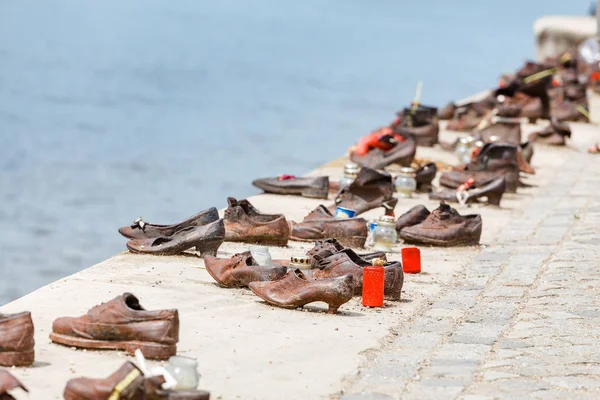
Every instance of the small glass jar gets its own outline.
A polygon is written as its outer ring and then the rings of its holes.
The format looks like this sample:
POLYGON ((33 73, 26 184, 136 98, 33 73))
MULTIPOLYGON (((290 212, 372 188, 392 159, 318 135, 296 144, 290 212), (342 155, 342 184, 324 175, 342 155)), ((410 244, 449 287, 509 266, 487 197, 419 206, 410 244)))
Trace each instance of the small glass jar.
POLYGON ((340 180, 340 190, 349 185, 352 184, 360 171, 360 167, 358 164, 354 163, 347 163, 344 168, 344 175, 340 180))
POLYGON ((169 359, 169 363, 165 368, 173 377, 178 382, 174 389, 178 391, 181 390, 194 390, 197 388, 200 376, 197 370, 198 363, 196 359, 182 356, 171 356, 169 359))
POLYGON ((389 252, 398 240, 397 231, 396 233, 394 217, 385 215, 380 217, 378 221, 376 226, 373 231, 373 243, 374 241, 373 249, 377 251, 384 251, 389 252))
POLYGON ((474 141, 472 137, 461 137, 458 142, 455 149, 455 153, 460 163, 468 164, 471 160, 471 156, 473 148, 473 143, 474 141))
POLYGON ((374 230, 377 226, 377 220, 373 220, 369 221, 368 226, 368 234, 366 239, 365 246, 371 249, 374 243, 373 236, 373 232, 374 230))
POLYGON ((250 251, 252 256, 257 263, 261 266, 272 266, 272 259, 268 249, 266 246, 250 246, 250 251))
POLYGON ((400 173, 396 176, 395 181, 395 189, 399 196, 404 198, 408 198, 412 197, 413 192, 416 190, 417 184, 415 177, 415 170, 409 167, 405 167, 400 169, 400 173))
POLYGON ((290 259, 289 269, 295 269, 297 268, 306 270, 312 268, 311 264, 311 260, 309 256, 305 255, 299 255, 295 256, 292 256, 290 259))

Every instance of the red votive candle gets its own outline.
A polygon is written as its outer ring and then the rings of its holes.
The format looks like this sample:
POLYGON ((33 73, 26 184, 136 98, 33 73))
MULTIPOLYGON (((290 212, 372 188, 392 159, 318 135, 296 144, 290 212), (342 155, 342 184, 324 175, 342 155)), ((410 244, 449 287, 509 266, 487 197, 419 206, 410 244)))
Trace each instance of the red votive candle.
POLYGON ((362 305, 369 307, 382 307, 384 302, 385 269, 384 266, 386 262, 380 259, 373 260, 373 266, 364 267, 363 272, 362 305))
POLYGON ((404 248, 401 250, 402 258, 402 264, 404 273, 421 273, 421 260, 420 249, 415 247, 410 247, 408 248, 404 248))

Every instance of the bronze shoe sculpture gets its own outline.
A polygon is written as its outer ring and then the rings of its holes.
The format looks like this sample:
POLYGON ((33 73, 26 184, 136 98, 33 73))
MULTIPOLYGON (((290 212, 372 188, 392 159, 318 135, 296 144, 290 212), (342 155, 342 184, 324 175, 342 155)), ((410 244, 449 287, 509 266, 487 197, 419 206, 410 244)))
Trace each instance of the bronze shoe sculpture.
POLYGON ((300 241, 312 241, 332 238, 336 239, 345 246, 363 248, 368 233, 367 222, 362 218, 334 219, 333 215, 325 206, 320 205, 305 217, 301 223, 291 222, 291 230, 290 239, 300 241))
MULTIPOLYGON (((315 263, 312 272, 314 277, 319 279, 324 278, 330 278, 352 273, 354 280, 354 293, 358 295, 362 293, 363 273, 363 268, 372 264, 359 257, 352 249, 345 249, 336 253, 326 250, 322 251, 313 256, 315 263)), ((387 299, 397 301, 401 299, 401 293, 404 277, 402 267, 400 262, 389 262, 385 264, 385 281, 384 294, 387 299)))
POLYGON ((66 385, 63 395, 65 400, 102 400, 117 399, 140 400, 146 399, 145 392, 145 379, 141 370, 131 362, 127 361, 116 371, 106 378, 95 379, 82 377, 69 380, 66 385))
POLYGON ((561 122, 589 122, 589 108, 586 99, 578 101, 571 101, 566 99, 556 104, 552 109, 552 117, 561 122))
POLYGON ((499 206, 502 197, 506 189, 505 181, 503 176, 502 176, 484 185, 473 189, 468 189, 461 191, 459 189, 455 190, 451 190, 449 189, 430 193, 429 198, 433 200, 442 200, 450 202, 457 202, 465 204, 478 202, 481 198, 486 198, 487 204, 499 206))
POLYGON ((402 166, 410 166, 411 163, 416 153, 417 143, 413 135, 399 135, 403 140, 401 141, 391 137, 389 141, 393 141, 393 147, 388 150, 384 150, 377 148, 370 149, 365 155, 359 155, 354 151, 350 153, 350 160, 362 166, 377 169, 382 169, 390 165, 395 164, 402 166))
MULTIPOLYGON (((305 253, 311 258, 311 265, 315 268, 318 266, 313 256, 324 250, 328 250, 333 253, 337 253, 346 249, 340 242, 335 239, 331 238, 332 239, 319 240, 315 241, 314 247, 305 253)), ((373 260, 377 259, 381 259, 387 261, 386 253, 382 251, 375 251, 375 252, 356 254, 362 259, 364 263, 368 263, 373 260)))
POLYGON ((524 160, 519 160, 518 155, 520 147, 507 144, 489 143, 484 145, 477 156, 468 164, 461 167, 456 170, 443 173, 440 177, 440 185, 451 188, 457 188, 472 179, 475 181, 473 187, 481 187, 502 176, 505 178, 506 192, 511 193, 515 193, 517 189, 519 180, 520 162, 523 164, 524 160))
POLYGON ((171 236, 146 239, 131 239, 126 244, 129 251, 133 253, 159 255, 177 255, 183 253, 191 248, 195 248, 198 253, 202 256, 209 255, 216 255, 218 249, 223 242, 226 234, 225 227, 223 220, 219 219, 206 225, 200 226, 191 226, 180 230, 176 232, 171 236))
POLYGON ((393 198, 394 189, 391 175, 386 172, 380 172, 367 167, 363 167, 352 184, 343 188, 335 198, 335 203, 327 207, 331 214, 335 213, 336 207, 341 207, 355 211, 357 215, 377 207, 381 207, 387 204, 395 206, 398 200, 393 198))
POLYGON ((188 390, 162 389, 162 385, 165 381, 164 377, 160 376, 154 376, 145 379, 145 396, 144 400, 210 400, 210 393, 202 390, 188 390))
POLYGON ((267 245, 286 246, 289 237, 290 231, 288 222, 282 214, 262 214, 246 199, 239 201, 232 197, 227 198, 228 207, 225 211, 224 219, 225 223, 225 241, 263 244, 267 245))
POLYGON ((480 239, 482 230, 482 221, 481 216, 477 214, 461 216, 457 211, 446 204, 442 200, 439 207, 431 212, 427 219, 421 223, 413 226, 403 228, 398 235, 407 243, 424 244, 436 246, 462 246, 477 245, 480 239))
POLYGON ((219 216, 217 209, 215 207, 211 207, 177 224, 169 225, 161 225, 146 223, 141 217, 135 220, 131 226, 126 226, 119 229, 120 234, 129 239, 144 239, 170 236, 180 230, 193 226, 202 226, 218 220, 219 216))
POLYGON ((99 350, 123 350, 132 355, 138 347, 146 358, 161 359, 166 359, 176 354, 176 346, 179 336, 179 317, 176 309, 167 310, 147 311, 140 305, 139 301, 133 294, 125 293, 108 302, 94 307, 81 317, 61 317, 54 321, 50 338, 53 342, 67 346, 99 350))
POLYGON ((328 304, 328 314, 335 314, 340 306, 348 301, 353 297, 354 291, 353 276, 350 274, 328 279, 318 279, 310 278, 303 274, 299 268, 288 272, 285 277, 277 281, 271 282, 252 282, 248 285, 254 293, 268 303, 279 307, 292 309, 300 307, 312 302, 321 301, 328 304))
POLYGON ((327 176, 313 177, 298 177, 287 175, 283 175, 278 177, 257 179, 252 182, 252 184, 267 193, 281 194, 286 195, 299 195, 305 197, 326 199, 329 192, 329 179, 327 176))
POLYGON ((505 122, 499 121, 483 129, 473 132, 473 137, 481 140, 485 143, 490 143, 495 142, 502 143, 506 143, 514 145, 520 145, 521 141, 521 129, 520 122, 505 122))
POLYGON ((425 165, 417 169, 415 176, 416 181, 417 185, 416 191, 422 193, 427 193, 431 192, 432 188, 432 182, 435 178, 437 173, 437 168, 436 164, 432 162, 425 165))
POLYGON ((34 328, 30 312, 22 312, 14 314, 0 314, 0 365, 5 366, 27 366, 33 364, 34 360, 34 328))
POLYGON ((400 216, 396 221, 395 227, 397 232, 400 232, 401 229, 405 227, 416 225, 422 222, 429 216, 430 212, 425 206, 421 205, 417 205, 412 208, 408 211, 400 216))
POLYGON ((0 370, 0 400, 16 400, 9 392, 20 387, 23 391, 28 392, 28 389, 15 377, 6 370, 0 370))
POLYGON ((272 281, 280 279, 288 272, 286 266, 259 266, 249 251, 237 254, 228 259, 225 259, 209 256, 204 259, 206 269, 213 278, 223 287, 229 288, 240 287, 247 287, 250 282, 265 281, 272 281))
POLYGON ((529 142, 534 143, 541 143, 550 145, 555 146, 562 146, 566 145, 566 138, 571 136, 571 132, 570 128, 567 123, 557 121, 556 119, 551 119, 550 125, 540 131, 531 133, 529 136, 529 142))

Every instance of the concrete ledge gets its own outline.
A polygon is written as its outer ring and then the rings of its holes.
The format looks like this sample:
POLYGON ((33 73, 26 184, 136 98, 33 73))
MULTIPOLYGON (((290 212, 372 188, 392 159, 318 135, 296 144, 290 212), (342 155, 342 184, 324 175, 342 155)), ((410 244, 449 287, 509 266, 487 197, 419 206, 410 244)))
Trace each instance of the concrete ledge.
POLYGON ((536 20, 534 24, 534 30, 537 46, 537 60, 542 61, 547 57, 554 57, 562 52, 572 48, 578 45, 587 39, 596 35, 597 26, 595 17, 581 16, 547 16, 536 20))

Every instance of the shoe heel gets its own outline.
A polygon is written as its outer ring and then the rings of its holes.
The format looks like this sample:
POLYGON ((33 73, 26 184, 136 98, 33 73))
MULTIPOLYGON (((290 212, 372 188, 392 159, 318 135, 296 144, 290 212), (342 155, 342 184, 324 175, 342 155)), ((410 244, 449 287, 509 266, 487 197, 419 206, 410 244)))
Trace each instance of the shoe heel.
POLYGON ((491 192, 493 193, 489 193, 486 195, 488 204, 496 206, 499 206, 500 204, 501 199, 503 195, 503 192, 491 192))
POLYGON ((322 199, 326 199, 328 198, 329 190, 328 188, 307 188, 302 191, 301 194, 303 197, 314 198, 322 199))
POLYGON ((28 350, 30 351, 16 352, 0 352, 0 366, 10 367, 15 366, 28 366, 33 364, 35 356, 34 355, 34 350, 28 350))
POLYGON ((220 246, 223 242, 223 238, 220 239, 202 242, 196 245, 196 250, 200 255, 203 259, 207 255, 212 256, 216 256, 218 250, 220 246))
POLYGON ((337 314, 337 312, 341 304, 335 303, 336 304, 328 303, 328 309, 327 313, 330 314, 337 314))

